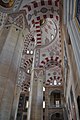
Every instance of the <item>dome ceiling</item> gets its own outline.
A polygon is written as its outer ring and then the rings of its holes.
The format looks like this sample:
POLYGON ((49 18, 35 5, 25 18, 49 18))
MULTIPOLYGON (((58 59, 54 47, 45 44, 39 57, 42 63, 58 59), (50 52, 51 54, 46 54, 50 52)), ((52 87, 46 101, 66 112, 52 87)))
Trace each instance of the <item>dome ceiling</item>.
POLYGON ((41 29, 41 46, 43 46, 43 47, 48 45, 52 43, 52 42, 56 40, 55 39, 57 36, 58 32, 56 23, 54 19, 47 18, 44 24, 40 27, 41 29))
POLYGON ((22 89, 28 89, 28 88, 30 84, 30 76, 31 72, 30 72, 32 68, 33 56, 34 51, 35 51, 35 55, 34 53, 35 58, 34 67, 37 68, 44 68, 45 70, 45 80, 44 85, 59 85, 63 84, 62 75, 62 52, 61 35, 60 23, 59 8, 59 0, 46 0, 48 1, 42 0, 38 0, 36 1, 35 1, 28 3, 24 5, 24 2, 22 2, 22 4, 20 8, 21 11, 25 11, 25 14, 28 25, 30 29, 30 31, 27 35, 24 40, 24 47, 22 57, 23 58, 21 70, 25 73, 24 75, 25 77, 23 78, 25 78, 22 83, 22 89), (27 76, 29 77, 26 77, 27 76))

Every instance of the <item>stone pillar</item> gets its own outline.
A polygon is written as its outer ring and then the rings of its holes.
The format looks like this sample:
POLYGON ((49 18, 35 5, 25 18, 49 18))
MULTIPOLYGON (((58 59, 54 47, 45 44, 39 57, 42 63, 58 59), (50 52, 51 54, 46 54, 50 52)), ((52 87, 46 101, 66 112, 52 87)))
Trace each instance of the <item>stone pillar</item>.
MULTIPOLYGON (((9 29, 7 33, 9 34, 7 35, 4 34, 2 37, 0 37, 1 42, 4 37, 4 44, 3 42, 2 47, 0 57, 0 120, 10 120, 10 116, 13 102, 14 93, 16 82, 17 77, 17 73, 19 58, 19 44, 20 40, 19 42, 19 37, 21 33, 21 30, 16 27, 15 25, 10 25, 12 26, 8 28, 7 26, 7 29, 9 29)), ((6 33, 5 31, 4 29, 4 33, 6 33)))
POLYGON ((19 99, 21 90, 20 87, 17 87, 15 91, 14 96, 13 107, 12 108, 10 120, 16 120, 18 107, 19 99))
POLYGON ((29 102, 28 117, 28 120, 43 120, 43 83, 44 77, 43 72, 44 74, 43 69, 39 68, 38 65, 39 61, 38 63, 40 52, 40 50, 39 49, 35 49, 34 54, 33 63, 31 77, 31 84, 30 89, 31 89, 30 93, 29 102))
POLYGON ((11 26, 7 27, 6 26, 2 28, 2 31, 0 31, 0 54, 2 50, 2 49, 7 37, 8 37, 9 33, 11 27, 9 27, 11 26))
POLYGON ((43 120, 43 69, 36 68, 32 70, 31 81, 31 88, 29 102, 28 118, 28 120, 43 120))
POLYGON ((43 83, 44 77, 43 73, 45 73, 42 71, 45 71, 41 68, 39 68, 40 52, 40 50, 39 46, 41 46, 41 34, 40 25, 40 21, 36 20, 35 21, 35 32, 36 30, 35 37, 35 44, 36 46, 34 52, 33 64, 32 68, 31 79, 31 88, 29 100, 29 104, 28 115, 28 120, 43 120, 43 83), (37 35, 40 34, 40 36, 37 35))

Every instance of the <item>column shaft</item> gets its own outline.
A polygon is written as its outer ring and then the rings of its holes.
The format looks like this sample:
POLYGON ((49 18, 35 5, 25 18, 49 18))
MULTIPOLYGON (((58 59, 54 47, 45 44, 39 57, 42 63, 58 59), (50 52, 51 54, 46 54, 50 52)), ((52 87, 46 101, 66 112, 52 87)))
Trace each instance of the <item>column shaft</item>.
POLYGON ((0 58, 0 120, 9 120, 10 118, 11 111, 13 102, 14 94, 15 87, 16 83, 17 75, 18 64, 19 56, 19 42, 18 44, 19 36, 21 31, 19 30, 20 29, 16 30, 16 27, 12 25, 10 28, 10 29, 8 33, 7 38, 4 34, 5 38, 2 36, 1 41, 4 38, 4 43, 2 44, 2 48, 0 58))
POLYGON ((31 83, 31 88, 29 102, 28 119, 29 120, 42 120, 43 118, 43 70, 39 69, 34 69, 33 71, 32 69, 31 83))

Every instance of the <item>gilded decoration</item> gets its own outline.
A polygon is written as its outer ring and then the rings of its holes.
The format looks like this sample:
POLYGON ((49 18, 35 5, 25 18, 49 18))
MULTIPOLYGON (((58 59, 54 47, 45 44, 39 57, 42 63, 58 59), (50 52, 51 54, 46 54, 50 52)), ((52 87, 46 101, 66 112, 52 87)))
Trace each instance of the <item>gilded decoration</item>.
POLYGON ((6 13, 12 13, 19 10, 20 6, 21 6, 22 0, 0 0, 0 11, 6 13))
POLYGON ((0 6, 4 7, 5 8, 9 8, 13 6, 14 2, 14 0, 0 0, 0 6))

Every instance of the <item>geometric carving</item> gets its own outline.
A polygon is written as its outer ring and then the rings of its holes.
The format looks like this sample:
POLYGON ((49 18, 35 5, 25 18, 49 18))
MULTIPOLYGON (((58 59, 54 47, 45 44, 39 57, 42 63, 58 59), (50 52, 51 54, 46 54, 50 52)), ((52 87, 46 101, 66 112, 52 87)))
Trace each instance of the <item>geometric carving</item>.
POLYGON ((39 63, 40 55, 40 50, 38 49, 36 49, 35 54, 35 67, 38 67, 39 63))
POLYGON ((34 69, 34 78, 42 78, 43 74, 43 70, 39 69, 34 69))
POLYGON ((43 70, 40 70, 39 74, 39 78, 43 76, 43 70))
POLYGON ((28 20, 31 20, 32 16, 33 15, 28 14, 28 20))
POLYGON ((43 9, 42 7, 40 11, 43 13, 46 13, 48 10, 49 9, 43 7, 43 9))
POLYGON ((38 71, 34 70, 34 78, 38 78, 38 71))
POLYGON ((24 22, 24 18, 22 14, 20 15, 19 16, 15 18, 14 24, 18 26, 19 27, 23 28, 24 22))

